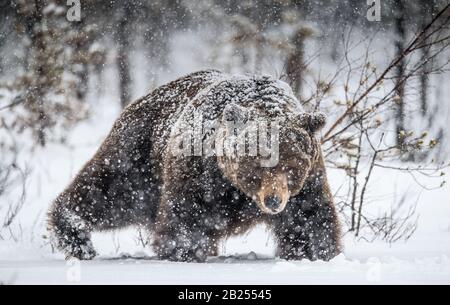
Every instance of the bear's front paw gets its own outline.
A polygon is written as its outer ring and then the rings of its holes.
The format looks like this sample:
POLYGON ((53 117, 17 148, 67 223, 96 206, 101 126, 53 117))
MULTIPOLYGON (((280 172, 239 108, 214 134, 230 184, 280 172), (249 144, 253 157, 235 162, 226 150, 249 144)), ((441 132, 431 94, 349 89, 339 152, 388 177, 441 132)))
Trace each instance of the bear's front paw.
POLYGON ((308 259, 312 261, 320 260, 321 261, 329 261, 335 257, 339 254, 339 251, 333 248, 329 249, 317 249, 311 250, 308 254, 308 259))
POLYGON ((181 243, 177 243, 172 239, 159 238, 161 239, 154 241, 153 247, 157 254, 159 259, 172 261, 179 262, 205 262, 209 251, 204 250, 200 247, 196 247, 191 243, 185 243, 182 245, 181 243))
POLYGON ((321 249, 313 251, 309 249, 299 248, 292 248, 288 249, 279 252, 279 258, 287 260, 299 260, 306 259, 312 261, 318 261, 316 260, 324 261, 328 261, 334 258, 337 254, 336 252, 325 249, 321 249))
POLYGON ((207 256, 203 250, 199 249, 195 251, 189 250, 188 250, 181 248, 175 248, 171 250, 166 249, 163 251, 158 251, 157 250, 159 259, 172 261, 177 262, 196 262, 201 263, 206 261, 207 256))
POLYGON ((301 249, 288 249, 290 250, 279 251, 278 255, 279 257, 280 258, 286 260, 301 260, 307 258, 307 256, 303 250, 301 249))
POLYGON ((66 254, 66 259, 75 258, 81 260, 91 260, 97 256, 97 253, 93 247, 92 243, 90 242, 89 242, 81 244, 68 246, 63 249, 66 254))

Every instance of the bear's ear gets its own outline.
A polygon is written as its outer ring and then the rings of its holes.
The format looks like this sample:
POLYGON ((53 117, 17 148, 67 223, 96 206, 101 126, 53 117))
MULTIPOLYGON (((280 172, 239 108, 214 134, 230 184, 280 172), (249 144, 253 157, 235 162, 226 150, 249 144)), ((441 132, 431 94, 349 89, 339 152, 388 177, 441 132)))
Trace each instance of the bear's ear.
POLYGON ((230 122, 231 121, 237 123, 245 123, 248 119, 249 113, 248 109, 245 108, 235 104, 228 104, 225 108, 223 114, 223 120, 226 121, 230 122))
POLYGON ((320 130, 325 126, 326 122, 326 115, 320 112, 316 112, 312 113, 307 113, 301 114, 299 120, 302 127, 311 132, 314 133, 320 130))

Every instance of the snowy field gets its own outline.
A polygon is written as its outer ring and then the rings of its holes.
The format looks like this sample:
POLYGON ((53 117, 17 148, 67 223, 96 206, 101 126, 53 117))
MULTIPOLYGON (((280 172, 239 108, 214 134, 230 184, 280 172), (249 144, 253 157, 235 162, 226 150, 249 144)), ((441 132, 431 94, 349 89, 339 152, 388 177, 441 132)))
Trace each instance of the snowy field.
MULTIPOLYGON (((141 253, 136 253, 132 258, 123 254, 115 255, 103 255, 93 261, 86 262, 64 261, 63 257, 54 255, 43 249, 1 243, 0 277, 4 283, 23 284, 202 284, 206 285, 217 284, 450 284, 450 256, 449 235, 448 231, 438 236, 424 234, 405 245, 397 245, 389 248, 384 244, 366 244, 346 241, 346 252, 330 262, 288 262, 252 252, 248 254, 211 258, 204 264, 161 262, 141 253)), ((237 251, 244 252, 252 244, 257 244, 258 253, 271 252, 270 248, 264 245, 266 238, 263 230, 258 230, 227 247, 227 252, 237 251)))
MULTIPOLYGON (((135 229, 107 234, 95 234, 94 243, 100 254, 95 260, 87 262, 65 261, 63 255, 53 252, 45 237, 45 213, 50 203, 66 185, 84 162, 90 158, 118 115, 117 102, 101 101, 101 107, 105 110, 95 114, 89 121, 79 125, 73 132, 68 146, 52 145, 44 152, 37 152, 27 162, 34 170, 28 182, 26 204, 9 232, 1 232, 6 239, 0 242, 0 283, 15 284, 224 284, 401 284, 450 284, 450 191, 448 186, 434 191, 425 191, 418 186, 409 175, 387 170, 378 170, 369 191, 373 198, 382 199, 383 204, 392 204, 398 196, 407 191, 409 202, 418 202, 419 225, 416 233, 408 243, 399 242, 392 245, 382 242, 368 242, 345 236, 345 252, 330 262, 311 262, 307 261, 289 262, 273 258, 274 246, 272 237, 262 226, 238 238, 233 238, 223 242, 220 257, 210 258, 207 263, 176 263, 157 261, 150 249, 140 246, 135 229)), ((339 173, 330 171, 329 176, 333 189, 337 189, 342 180, 339 173)), ((381 207, 378 201, 373 208, 374 212, 381 207)))

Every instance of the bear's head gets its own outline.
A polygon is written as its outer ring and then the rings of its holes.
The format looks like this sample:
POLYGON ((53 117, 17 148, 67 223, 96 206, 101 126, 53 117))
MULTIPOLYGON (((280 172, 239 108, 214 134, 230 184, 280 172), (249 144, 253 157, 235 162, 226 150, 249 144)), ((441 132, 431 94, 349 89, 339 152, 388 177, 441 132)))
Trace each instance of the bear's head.
POLYGON ((325 125, 326 119, 322 113, 302 113, 277 121, 271 120, 269 126, 264 126, 265 122, 251 116, 245 108, 237 106, 225 108, 223 122, 233 122, 233 128, 228 127, 223 129, 225 139, 235 138, 233 154, 224 154, 218 157, 218 162, 224 176, 236 187, 254 200, 262 212, 270 214, 278 214, 284 210, 291 196, 295 196, 301 191, 314 163, 318 160, 320 153, 320 143, 315 134, 325 125), (252 146, 251 140, 257 138, 258 153, 252 146), (270 151, 270 154, 262 153, 266 145, 270 151), (268 158, 276 160, 276 162, 268 162, 268 158), (239 145, 242 146, 239 154, 239 145))

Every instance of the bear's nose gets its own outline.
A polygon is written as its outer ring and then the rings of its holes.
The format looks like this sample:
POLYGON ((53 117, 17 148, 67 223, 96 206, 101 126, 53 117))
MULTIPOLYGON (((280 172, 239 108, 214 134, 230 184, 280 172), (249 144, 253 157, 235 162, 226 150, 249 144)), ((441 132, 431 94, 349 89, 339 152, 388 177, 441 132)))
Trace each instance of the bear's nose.
POLYGON ((281 198, 275 195, 265 198, 264 204, 267 208, 273 211, 277 211, 279 208, 281 204, 281 198))

